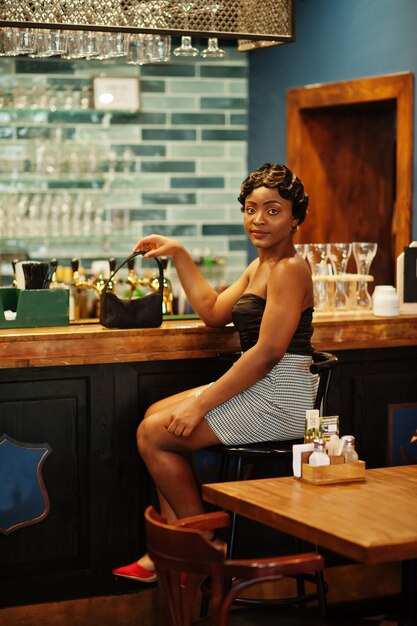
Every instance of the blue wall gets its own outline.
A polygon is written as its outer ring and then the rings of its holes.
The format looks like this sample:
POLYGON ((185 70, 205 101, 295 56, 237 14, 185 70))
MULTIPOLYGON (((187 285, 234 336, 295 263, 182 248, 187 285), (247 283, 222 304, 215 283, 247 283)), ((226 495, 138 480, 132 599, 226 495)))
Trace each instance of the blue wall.
MULTIPOLYGON (((287 89, 308 84, 330 82, 410 71, 417 73, 417 0, 296 0, 296 43, 255 51, 250 54, 249 83, 249 143, 248 148, 249 168, 253 169, 265 161, 286 162, 286 118, 285 95, 287 89)), ((413 239, 417 239, 417 185, 414 186, 413 221, 413 239)), ((417 145, 417 119, 415 102, 414 129, 414 146, 417 145)), ((414 180, 416 180, 416 162, 414 158, 414 180)))

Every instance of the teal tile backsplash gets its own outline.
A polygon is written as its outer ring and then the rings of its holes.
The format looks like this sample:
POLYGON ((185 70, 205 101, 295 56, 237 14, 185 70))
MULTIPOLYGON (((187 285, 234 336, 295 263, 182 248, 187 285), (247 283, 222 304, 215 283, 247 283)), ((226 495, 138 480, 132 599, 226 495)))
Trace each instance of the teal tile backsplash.
POLYGON ((190 129, 160 129, 158 128, 148 129, 144 128, 142 132, 142 138, 145 140, 152 140, 177 141, 195 141, 197 137, 197 131, 190 129))
POLYGON ((148 193, 144 192, 142 195, 142 199, 144 204, 157 205, 173 205, 182 204, 195 205, 197 197, 195 193, 165 193, 148 193))
POLYGON ((223 177, 210 177, 180 178, 172 177, 170 184, 171 188, 175 188, 194 187, 201 189, 202 188, 209 188, 218 189, 225 186, 224 185, 225 182, 223 177))
POLYGON ((157 232, 179 238, 196 256, 203 251, 225 258, 220 282, 231 283, 246 265, 246 240, 237 198, 240 183, 247 174, 247 56, 228 46, 225 59, 174 59, 166 64, 143 65, 139 68, 122 63, 107 63, 54 59, 0 58, 0 96, 15 96, 24 89, 29 100, 18 108, 3 98, 0 102, 0 187, 4 192, 0 201, 0 251, 22 246, 35 258, 57 257, 65 260, 77 254, 87 266, 93 258, 126 257, 139 236, 157 232), (95 111, 91 103, 93 77, 139 77, 140 110, 133 113, 95 111), (46 221, 29 237, 16 239, 9 213, 12 205, 29 219, 46 221), (50 167, 40 171, 46 151, 50 167), (65 106, 65 94, 73 98, 72 107, 65 106), (83 96, 90 98, 88 106, 81 105, 83 96), (48 98, 57 103, 49 108, 48 98))
POLYGON ((143 161, 141 165, 141 172, 166 172, 170 173, 179 172, 195 172, 196 166, 195 162, 191 161, 154 161, 156 162, 148 161, 143 161))
POLYGON ((201 100, 201 109, 230 109, 234 110, 239 109, 244 110, 246 106, 246 101, 242 98, 213 97, 207 98, 203 97, 201 100))
POLYGON ((199 61, 189 63, 178 63, 174 62, 159 64, 142 65, 140 72, 141 76, 148 77, 153 76, 176 77, 193 77, 198 75, 199 61))
POLYGON ((171 117, 172 124, 193 125, 224 125, 226 117, 224 114, 212 114, 192 113, 173 113, 171 117))

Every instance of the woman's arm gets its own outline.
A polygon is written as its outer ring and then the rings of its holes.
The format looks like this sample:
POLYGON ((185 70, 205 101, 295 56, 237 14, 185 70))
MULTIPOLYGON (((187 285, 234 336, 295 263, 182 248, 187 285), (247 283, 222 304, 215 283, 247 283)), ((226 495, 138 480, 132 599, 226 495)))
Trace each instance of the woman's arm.
POLYGON ((133 250, 145 252, 144 258, 153 258, 157 256, 168 256, 172 257, 178 276, 187 297, 195 311, 208 326, 223 326, 231 321, 231 314, 233 306, 248 284, 248 270, 246 270, 238 280, 220 294, 207 282, 198 269, 191 256, 182 244, 175 240, 157 235, 150 235, 139 240, 133 250))

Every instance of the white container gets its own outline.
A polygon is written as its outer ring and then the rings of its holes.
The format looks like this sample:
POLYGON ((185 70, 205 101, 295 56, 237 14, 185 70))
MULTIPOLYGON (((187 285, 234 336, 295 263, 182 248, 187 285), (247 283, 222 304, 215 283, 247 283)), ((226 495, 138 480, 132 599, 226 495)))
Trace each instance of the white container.
POLYGON ((308 463, 313 466, 323 466, 330 465, 330 459, 326 451, 325 442, 323 439, 319 438, 314 440, 314 449, 311 455, 310 455, 308 463))
POLYGON ((293 473, 295 477, 301 477, 302 473, 302 469, 301 456, 303 452, 312 452, 314 449, 314 443, 308 443, 306 444, 297 444, 293 445, 292 449, 293 453, 293 473))
POLYGON ((376 316, 399 316, 400 302, 399 297, 394 286, 388 285, 380 285, 375 287, 372 298, 373 310, 373 314, 376 316))

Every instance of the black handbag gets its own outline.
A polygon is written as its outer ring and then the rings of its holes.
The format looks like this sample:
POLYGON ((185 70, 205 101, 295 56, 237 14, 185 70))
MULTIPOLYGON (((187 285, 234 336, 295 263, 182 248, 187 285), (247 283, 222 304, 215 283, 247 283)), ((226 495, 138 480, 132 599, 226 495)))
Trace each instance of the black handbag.
POLYGON ((144 253, 142 252, 135 252, 122 262, 113 272, 108 279, 100 296, 100 324, 108 328, 118 328, 122 329, 131 328, 144 328, 159 327, 162 323, 162 318, 163 284, 164 278, 163 265, 158 257, 153 258, 158 263, 159 271, 159 287, 158 291, 139 298, 124 299, 120 298, 110 291, 107 291, 108 286, 118 271, 133 258, 144 253))

